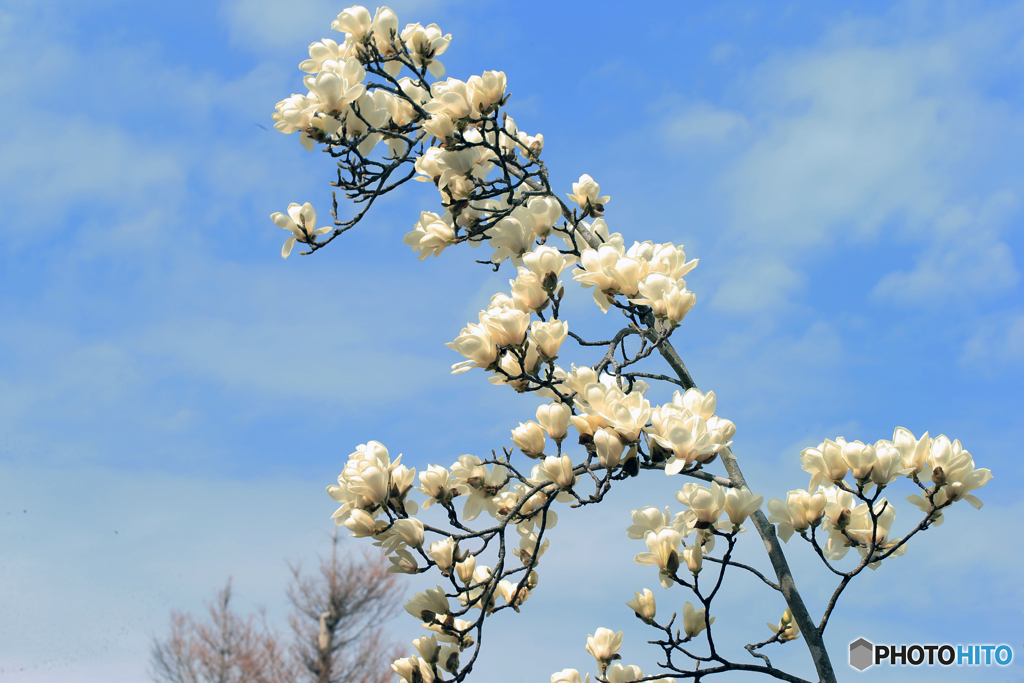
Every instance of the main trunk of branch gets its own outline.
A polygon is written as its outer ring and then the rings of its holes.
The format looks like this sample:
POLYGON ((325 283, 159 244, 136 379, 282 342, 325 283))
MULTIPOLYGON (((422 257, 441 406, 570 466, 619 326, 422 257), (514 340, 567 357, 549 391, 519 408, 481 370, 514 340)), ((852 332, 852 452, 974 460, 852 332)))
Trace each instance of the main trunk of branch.
MULTIPOLYGON (((793 576, 772 524, 767 519, 763 512, 759 510, 752 515, 754 524, 765 545, 766 550, 778 580, 782 592, 804 638, 814 663, 821 683, 836 683, 835 675, 820 632, 811 618, 794 581, 793 576)), ((681 359, 669 341, 665 340, 658 349, 676 372, 680 380, 696 387, 681 359)), ((737 486, 746 486, 746 482, 735 458, 726 448, 721 455, 722 461, 732 482, 737 486)))

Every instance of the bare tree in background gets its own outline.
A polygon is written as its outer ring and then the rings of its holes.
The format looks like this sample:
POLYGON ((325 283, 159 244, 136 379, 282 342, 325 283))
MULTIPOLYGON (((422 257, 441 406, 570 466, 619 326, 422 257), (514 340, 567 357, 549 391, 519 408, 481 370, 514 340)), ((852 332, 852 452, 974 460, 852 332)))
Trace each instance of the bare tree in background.
POLYGON ((394 616, 400 607, 401 586, 387 569, 390 565, 385 556, 364 555, 355 560, 339 557, 337 533, 334 535, 330 556, 320 559, 319 571, 307 576, 298 565, 290 566, 293 576, 286 593, 295 610, 289 619, 295 640, 290 644, 267 626, 263 615, 242 617, 231 609, 231 580, 209 605, 205 621, 175 610, 171 616, 171 633, 166 640, 155 639, 151 651, 151 678, 158 683, 297 683, 311 681, 318 683, 384 683, 394 676, 389 663, 399 655, 397 644, 385 635, 381 624, 394 616))
POLYGON ((171 618, 171 635, 166 641, 154 641, 151 654, 151 677, 161 683, 290 683, 295 680, 291 658, 285 649, 280 646, 278 637, 252 615, 243 619, 231 609, 231 579, 224 588, 218 592, 215 600, 208 604, 208 620, 201 621, 188 614, 173 612, 171 618))
POLYGON ((385 635, 380 625, 394 616, 400 608, 401 591, 394 574, 387 571, 390 564, 384 555, 362 557, 362 562, 339 558, 337 533, 334 534, 330 558, 321 558, 319 571, 311 576, 304 575, 300 566, 292 566, 293 579, 287 594, 295 609, 290 621, 295 636, 294 653, 316 683, 384 683, 394 676, 389 664, 400 655, 399 645, 385 635))

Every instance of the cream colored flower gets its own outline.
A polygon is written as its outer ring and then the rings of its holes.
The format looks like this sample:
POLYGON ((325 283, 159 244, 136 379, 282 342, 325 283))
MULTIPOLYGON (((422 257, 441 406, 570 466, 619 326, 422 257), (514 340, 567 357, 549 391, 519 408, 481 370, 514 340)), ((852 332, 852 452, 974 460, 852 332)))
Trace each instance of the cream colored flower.
POLYGON ((629 601, 625 604, 636 612, 638 617, 648 624, 654 620, 656 613, 656 605, 654 595, 650 590, 645 588, 642 593, 634 591, 635 595, 634 600, 629 601))
POLYGON ((594 635, 588 635, 586 648, 587 652, 594 656, 602 670, 606 667, 614 660, 619 658, 617 652, 620 648, 622 643, 623 635, 622 631, 614 632, 605 628, 598 628, 594 635))
POLYGON ((568 336, 568 324, 562 320, 553 320, 546 322, 534 321, 530 327, 530 337, 538 349, 541 360, 547 362, 556 358, 561 345, 568 336))
POLYGON ((311 243, 315 237, 331 231, 329 225, 316 229, 316 212, 308 202, 300 206, 297 202, 289 204, 286 214, 278 212, 271 214, 270 219, 280 228, 289 230, 292 234, 286 241, 282 248, 282 258, 288 258, 296 242, 311 243))
POLYGON ((696 610, 691 603, 687 601, 684 605, 683 612, 683 630, 689 639, 695 637, 705 629, 709 623, 715 622, 715 616, 706 621, 706 610, 703 608, 696 610))
POLYGON ((545 445, 545 432, 540 425, 532 421, 525 423, 519 423, 518 427, 512 430, 512 439, 515 445, 527 456, 533 458, 542 457, 545 445))

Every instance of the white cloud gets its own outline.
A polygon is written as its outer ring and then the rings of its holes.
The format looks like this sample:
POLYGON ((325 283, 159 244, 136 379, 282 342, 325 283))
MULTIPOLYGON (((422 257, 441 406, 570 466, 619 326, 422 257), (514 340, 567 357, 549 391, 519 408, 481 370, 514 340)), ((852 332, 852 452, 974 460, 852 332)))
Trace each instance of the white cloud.
POLYGON ((698 103, 670 119, 665 126, 668 138, 675 142, 684 144, 695 143, 704 143, 720 144, 748 130, 749 126, 745 117, 740 113, 716 108, 706 103, 698 103))
MULTIPOLYGON (((1000 101, 988 95, 979 85, 986 60, 1008 36, 1005 31, 991 31, 985 43, 978 31, 999 21, 1011 24, 1020 18, 991 15, 925 38, 881 40, 859 21, 838 25, 812 50, 768 59, 741 87, 759 116, 748 116, 750 144, 737 154, 721 180, 733 211, 727 238, 741 263, 755 261, 782 286, 774 290, 777 303, 793 295, 809 256, 827 256, 837 248, 875 244, 901 244, 918 251, 915 268, 902 268, 881 277, 874 294, 878 300, 901 304, 940 303, 951 298, 1003 291, 1017 283, 1018 272, 1002 233, 1017 210, 1015 194, 1001 188, 1017 184, 1000 163, 987 161, 1018 145, 1014 120, 1000 101)), ((752 281, 762 275, 745 266, 731 268, 714 303, 726 311, 751 312, 759 306, 742 304, 764 298, 752 281)), ((720 138, 739 129, 739 120, 710 109, 703 135, 720 138)))
POLYGON ((181 160, 168 150, 132 137, 118 127, 97 123, 79 115, 56 114, 38 114, 36 124, 42 129, 61 130, 61 135, 74 142, 73 149, 48 143, 38 135, 15 135, 13 140, 5 141, 5 152, 0 158, 0 178, 7 200, 6 213, 11 220, 4 221, 3 230, 22 241, 39 239, 43 233, 51 234, 67 212, 85 202, 102 202, 117 218, 124 215, 123 204, 138 208, 140 195, 151 197, 158 189, 165 198, 179 194, 186 173, 181 160), (16 195, 20 201, 10 201, 16 195))
MULTIPOLYGON (((331 29, 330 25, 344 6, 327 0, 227 0, 222 9, 233 43, 237 45, 247 45, 257 50, 267 47, 294 49, 300 50, 310 43, 323 37, 330 37, 340 42, 345 35, 331 29)), ((436 5, 433 0, 394 0, 388 4, 399 16, 400 25, 423 20, 419 17, 405 16, 408 12, 436 5)), ((372 15, 375 6, 367 6, 372 15)), ((432 23, 428 20, 422 23, 432 23)))
POLYGON ((714 294, 711 303, 714 308, 735 313, 766 313, 771 314, 787 304, 790 295, 799 288, 804 278, 782 260, 771 255, 762 258, 752 255, 740 255, 733 264, 724 282, 714 294))
POLYGON ((331 325, 320 319, 311 321, 279 320, 250 324, 200 317, 170 321, 141 333, 138 346, 146 353, 166 357, 183 370, 232 389, 275 399, 308 401, 318 404, 357 406, 389 400, 399 385, 406 396, 415 393, 445 374, 434 358, 387 349, 390 340, 370 334, 366 336, 342 321, 357 319, 366 315, 349 310, 337 318, 339 323, 331 325))
POLYGON ((255 48, 264 46, 293 48, 299 51, 307 44, 323 37, 331 37, 330 24, 338 14, 340 6, 327 0, 301 0, 285 2, 278 0, 229 0, 222 8, 229 27, 232 42, 239 45, 251 45, 255 48))
POLYGON ((999 192, 990 197, 975 215, 964 206, 953 207, 946 214, 937 217, 931 230, 932 241, 917 258, 915 267, 911 271, 898 270, 885 275, 872 292, 877 298, 905 305, 932 304, 946 304, 954 300, 1000 293, 1015 286, 1019 278, 1011 250, 999 234, 1006 217, 1016 206, 1015 196, 1009 192, 999 192))
POLYGON ((873 235, 883 222, 898 213, 912 220, 921 220, 939 205, 944 178, 935 174, 958 152, 954 132, 969 114, 958 99, 942 99, 921 91, 921 81, 942 65, 933 64, 919 50, 850 47, 768 64, 760 73, 760 89, 770 90, 775 110, 761 126, 762 133, 744 154, 727 180, 735 195, 735 227, 747 242, 800 248, 813 246, 846 234, 855 238, 873 235))
POLYGON ((965 342, 959 361, 962 366, 969 369, 982 371, 992 377, 1008 368, 1024 368, 1024 314, 1017 312, 1007 312, 978 323, 976 332, 965 342))

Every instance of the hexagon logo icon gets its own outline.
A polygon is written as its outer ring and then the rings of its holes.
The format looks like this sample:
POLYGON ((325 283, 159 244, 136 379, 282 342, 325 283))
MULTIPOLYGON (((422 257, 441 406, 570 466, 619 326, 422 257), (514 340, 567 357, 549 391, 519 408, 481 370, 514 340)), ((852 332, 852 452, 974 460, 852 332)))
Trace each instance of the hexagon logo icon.
POLYGON ((850 644, 849 659, 850 665, 859 671, 863 671, 873 665, 873 652, 874 648, 873 644, 863 638, 860 638, 850 644))

